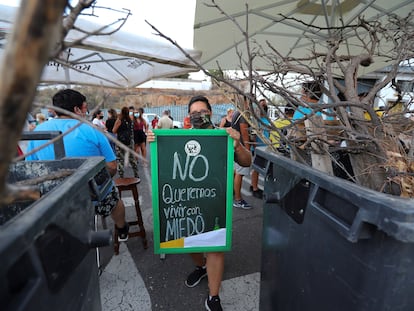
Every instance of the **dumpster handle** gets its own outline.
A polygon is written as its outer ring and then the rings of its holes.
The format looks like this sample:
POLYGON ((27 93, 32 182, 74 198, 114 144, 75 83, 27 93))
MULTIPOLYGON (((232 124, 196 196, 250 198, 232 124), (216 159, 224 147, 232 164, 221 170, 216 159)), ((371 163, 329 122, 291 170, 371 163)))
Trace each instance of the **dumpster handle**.
POLYGON ((113 242, 113 236, 111 230, 101 230, 99 231, 90 231, 88 235, 88 239, 86 244, 91 248, 107 246, 112 244, 113 242))
POLYGON ((319 185, 314 185, 309 197, 309 205, 314 208, 315 211, 326 219, 327 219, 330 225, 340 232, 348 241, 352 242, 356 242, 362 238, 371 238, 371 234, 367 230, 363 230, 365 225, 364 219, 363 215, 366 213, 362 209, 358 209, 358 211, 350 226, 341 220, 336 216, 325 208, 319 203, 315 201, 315 197, 320 190, 321 189, 319 185))

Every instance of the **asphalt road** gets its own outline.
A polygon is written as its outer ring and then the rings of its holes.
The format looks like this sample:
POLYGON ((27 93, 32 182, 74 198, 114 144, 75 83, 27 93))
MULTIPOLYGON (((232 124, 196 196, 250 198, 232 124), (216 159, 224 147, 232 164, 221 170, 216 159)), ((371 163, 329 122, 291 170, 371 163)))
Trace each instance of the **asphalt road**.
MULTIPOLYGON (((138 186, 141 206, 149 247, 145 251, 140 237, 129 239, 121 248, 121 255, 113 256, 113 247, 107 247, 100 250, 100 260, 104 272, 100 279, 102 310, 151 310, 155 311, 166 310, 204 310, 204 301, 208 293, 207 279, 203 280, 199 285, 193 288, 187 288, 184 283, 187 276, 194 268, 191 258, 186 254, 169 254, 164 257, 154 254, 153 241, 153 228, 151 194, 151 178, 149 168, 140 165, 140 172, 141 182, 138 186)), ((260 275, 261 248, 262 212, 262 201, 251 196, 249 189, 251 179, 245 177, 242 192, 244 199, 255 207, 250 210, 233 209, 233 236, 232 251, 225 253, 225 268, 222 287, 220 294, 224 310, 258 310, 260 275)), ((127 218, 134 217, 133 200, 128 193, 123 197, 127 210, 127 218)), ((111 226, 110 219, 107 224, 111 226)))

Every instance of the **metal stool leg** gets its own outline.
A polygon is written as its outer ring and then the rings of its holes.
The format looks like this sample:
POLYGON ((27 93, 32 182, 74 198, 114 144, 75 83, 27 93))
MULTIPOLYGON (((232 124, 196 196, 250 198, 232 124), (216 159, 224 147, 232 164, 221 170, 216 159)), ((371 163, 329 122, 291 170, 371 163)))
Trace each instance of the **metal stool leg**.
MULTIPOLYGON (((96 247, 96 257, 98 272, 98 276, 100 276, 102 275, 103 271, 100 261, 100 254, 99 247, 96 247)), ((95 231, 98 231, 98 215, 95 215, 94 218, 95 231)))

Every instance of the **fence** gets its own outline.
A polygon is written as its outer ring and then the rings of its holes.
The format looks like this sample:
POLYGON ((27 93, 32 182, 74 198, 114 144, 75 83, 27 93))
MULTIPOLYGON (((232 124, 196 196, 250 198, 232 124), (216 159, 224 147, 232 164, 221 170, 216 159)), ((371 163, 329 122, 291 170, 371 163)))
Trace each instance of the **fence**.
MULTIPOLYGON (((167 110, 171 110, 171 116, 176 120, 182 122, 188 114, 188 106, 161 106, 159 107, 144 108, 145 113, 153 113, 157 114, 161 116, 163 111, 167 110)), ((219 124, 221 119, 226 113, 228 108, 234 108, 234 105, 229 103, 230 104, 212 104, 212 120, 214 124, 219 124)))

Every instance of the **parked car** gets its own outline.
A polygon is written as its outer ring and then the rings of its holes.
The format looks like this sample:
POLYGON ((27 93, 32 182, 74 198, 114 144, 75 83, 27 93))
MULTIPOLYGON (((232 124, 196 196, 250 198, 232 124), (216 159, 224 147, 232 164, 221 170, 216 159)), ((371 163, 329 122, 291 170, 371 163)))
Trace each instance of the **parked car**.
MULTIPOLYGON (((153 119, 157 116, 159 120, 161 118, 158 114, 152 113, 145 113, 144 112, 143 117, 147 123, 151 126, 152 123, 151 123, 153 119)), ((182 122, 174 120, 173 119, 173 124, 174 128, 182 128, 183 126, 182 122)))

